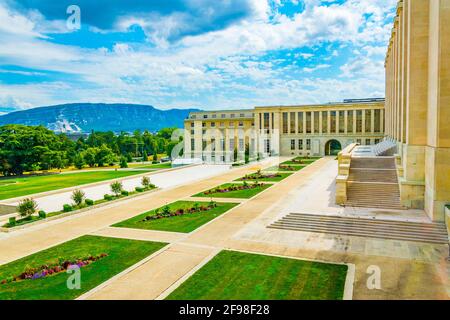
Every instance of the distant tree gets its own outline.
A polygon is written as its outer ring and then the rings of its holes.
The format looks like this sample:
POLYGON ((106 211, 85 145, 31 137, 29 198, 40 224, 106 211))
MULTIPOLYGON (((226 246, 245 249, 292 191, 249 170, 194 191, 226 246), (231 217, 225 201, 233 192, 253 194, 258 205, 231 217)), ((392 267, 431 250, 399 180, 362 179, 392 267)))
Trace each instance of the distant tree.
POLYGON ((75 205, 79 206, 84 202, 85 198, 85 194, 82 190, 76 189, 78 190, 74 190, 72 194, 71 199, 74 201, 75 205))
POLYGON ((26 198, 19 202, 18 208, 17 208, 20 215, 20 216, 25 218, 29 217, 37 211, 37 204, 35 200, 31 198, 26 198))
POLYGON ((147 160, 148 162, 148 155, 146 151, 144 149, 142 157, 142 161, 146 162, 147 160))
POLYGON ((122 156, 120 159, 120 168, 128 168, 127 158, 122 156))
POLYGON ((158 155, 156 150, 155 149, 153 156, 153 162, 158 162, 158 155))
POLYGON ((90 167, 94 167, 96 163, 96 158, 97 148, 88 148, 83 152, 82 156, 86 164, 90 167))
POLYGON ((81 170, 85 166, 85 162, 83 156, 81 154, 77 154, 74 159, 74 165, 77 169, 81 170))

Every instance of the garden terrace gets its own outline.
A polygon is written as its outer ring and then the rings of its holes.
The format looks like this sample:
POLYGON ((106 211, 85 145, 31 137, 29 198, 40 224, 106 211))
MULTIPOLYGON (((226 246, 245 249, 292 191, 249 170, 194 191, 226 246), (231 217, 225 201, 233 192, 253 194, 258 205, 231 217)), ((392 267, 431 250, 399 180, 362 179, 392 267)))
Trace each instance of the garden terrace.
POLYGON ((73 299, 91 290, 112 277, 164 247, 166 244, 153 242, 90 236, 84 236, 39 252, 4 265, 0 266, 0 280, 8 279, 6 283, 0 285, 0 300, 66 300, 73 299), (27 281, 10 281, 15 277, 22 274, 31 268, 42 271, 43 265, 56 268, 61 261, 77 261, 81 259, 88 259, 92 257, 102 257, 94 262, 88 263, 82 267, 82 284, 80 290, 68 290, 66 283, 68 275, 64 272, 54 272, 50 275, 27 281))
POLYGON ((117 227, 139 229, 187 233, 191 232, 210 221, 218 217, 238 205, 237 203, 198 202, 183 201, 179 201, 168 205, 142 214, 122 222, 113 225, 113 227, 117 227))
POLYGON ((347 269, 346 265, 329 264, 262 255, 228 251, 222 251, 203 267, 188 279, 166 298, 170 300, 339 300, 343 299, 347 269))
POLYGON ((266 184, 260 183, 256 181, 252 183, 236 184, 230 183, 222 185, 212 189, 197 194, 193 196, 195 197, 223 198, 249 199, 270 187, 272 184, 266 184))

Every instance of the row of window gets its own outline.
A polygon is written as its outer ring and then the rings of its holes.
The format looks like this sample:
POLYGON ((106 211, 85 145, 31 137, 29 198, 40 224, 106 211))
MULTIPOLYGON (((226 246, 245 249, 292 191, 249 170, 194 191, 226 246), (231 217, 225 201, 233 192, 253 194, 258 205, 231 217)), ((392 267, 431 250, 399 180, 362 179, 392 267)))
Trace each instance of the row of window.
MULTIPOLYGON (((238 146, 237 146, 239 151, 245 151, 245 140, 243 139, 238 139, 238 146)), ((216 139, 212 138, 210 142, 211 147, 211 151, 214 152, 216 151, 216 139)), ((218 151, 225 151, 225 139, 220 139, 219 146, 220 150, 218 151)), ((234 150, 235 148, 235 139, 231 139, 229 142, 229 150, 234 150)), ((206 150, 206 149, 208 145, 208 141, 204 140, 202 140, 202 150, 206 150)), ((195 139, 191 139, 191 151, 195 151, 195 139)), ((254 139, 251 139, 250 149, 254 149, 253 148, 255 144, 254 139)))
POLYGON ((381 110, 378 109, 374 111, 373 129, 372 126, 372 110, 329 111, 299 112, 284 112, 282 115, 282 124, 283 134, 300 134, 304 133, 308 134, 335 133, 345 133, 345 126, 347 123, 347 132, 363 133, 363 120, 364 122, 364 132, 370 132, 381 133, 381 125, 383 120, 381 116, 381 110))
POLYGON ((306 141, 306 143, 304 143, 304 139, 297 139, 299 140, 292 139, 291 142, 291 150, 295 151, 297 146, 298 146, 297 150, 304 150, 304 146, 306 146, 306 150, 309 151, 311 150, 311 139, 305 139, 306 141))
MULTIPOLYGON (((218 115, 217 114, 213 114, 209 115, 208 114, 204 114, 201 118, 206 119, 210 118, 212 119, 216 119, 218 115)), ((240 118, 249 117, 254 117, 254 114, 250 114, 240 113, 239 116, 240 118)), ((227 118, 227 114, 222 114, 221 113, 220 118, 224 119, 227 118)), ((228 114, 230 118, 236 118, 236 115, 238 114, 228 114)), ((190 119, 197 119, 197 114, 196 116, 195 114, 190 116, 190 119)))

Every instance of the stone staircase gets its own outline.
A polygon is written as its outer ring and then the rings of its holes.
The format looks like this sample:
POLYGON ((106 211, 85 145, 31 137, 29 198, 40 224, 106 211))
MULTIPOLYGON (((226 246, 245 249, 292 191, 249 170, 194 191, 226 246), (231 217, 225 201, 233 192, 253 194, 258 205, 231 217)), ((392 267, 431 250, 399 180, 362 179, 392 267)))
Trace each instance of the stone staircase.
POLYGON ((385 220, 378 220, 366 218, 360 218, 333 216, 292 213, 271 224, 268 228, 274 229, 321 233, 325 233, 337 235, 365 237, 420 242, 438 244, 448 244, 448 239, 446 227, 443 223, 419 223, 385 220))
POLYGON ((352 158, 347 186, 347 199, 345 206, 387 209, 404 210, 405 208, 401 205, 397 174, 395 166, 395 157, 372 157, 370 158, 352 158))

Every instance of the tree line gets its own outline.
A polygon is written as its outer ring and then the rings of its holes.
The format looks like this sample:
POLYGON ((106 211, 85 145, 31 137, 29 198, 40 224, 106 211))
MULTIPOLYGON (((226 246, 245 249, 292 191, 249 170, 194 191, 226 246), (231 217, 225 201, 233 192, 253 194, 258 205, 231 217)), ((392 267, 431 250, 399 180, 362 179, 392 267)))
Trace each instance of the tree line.
POLYGON ((82 137, 75 141, 71 140, 64 134, 57 134, 42 126, 6 125, 0 127, 0 171, 4 176, 21 175, 25 172, 42 170, 59 169, 65 168, 73 165, 78 168, 112 165, 119 161, 122 166, 139 156, 142 160, 148 160, 150 156, 163 153, 170 155, 172 150, 179 141, 171 141, 172 134, 175 128, 165 128, 155 134, 148 131, 136 131, 132 134, 124 132, 117 134, 110 132, 93 132, 86 138, 82 137))

